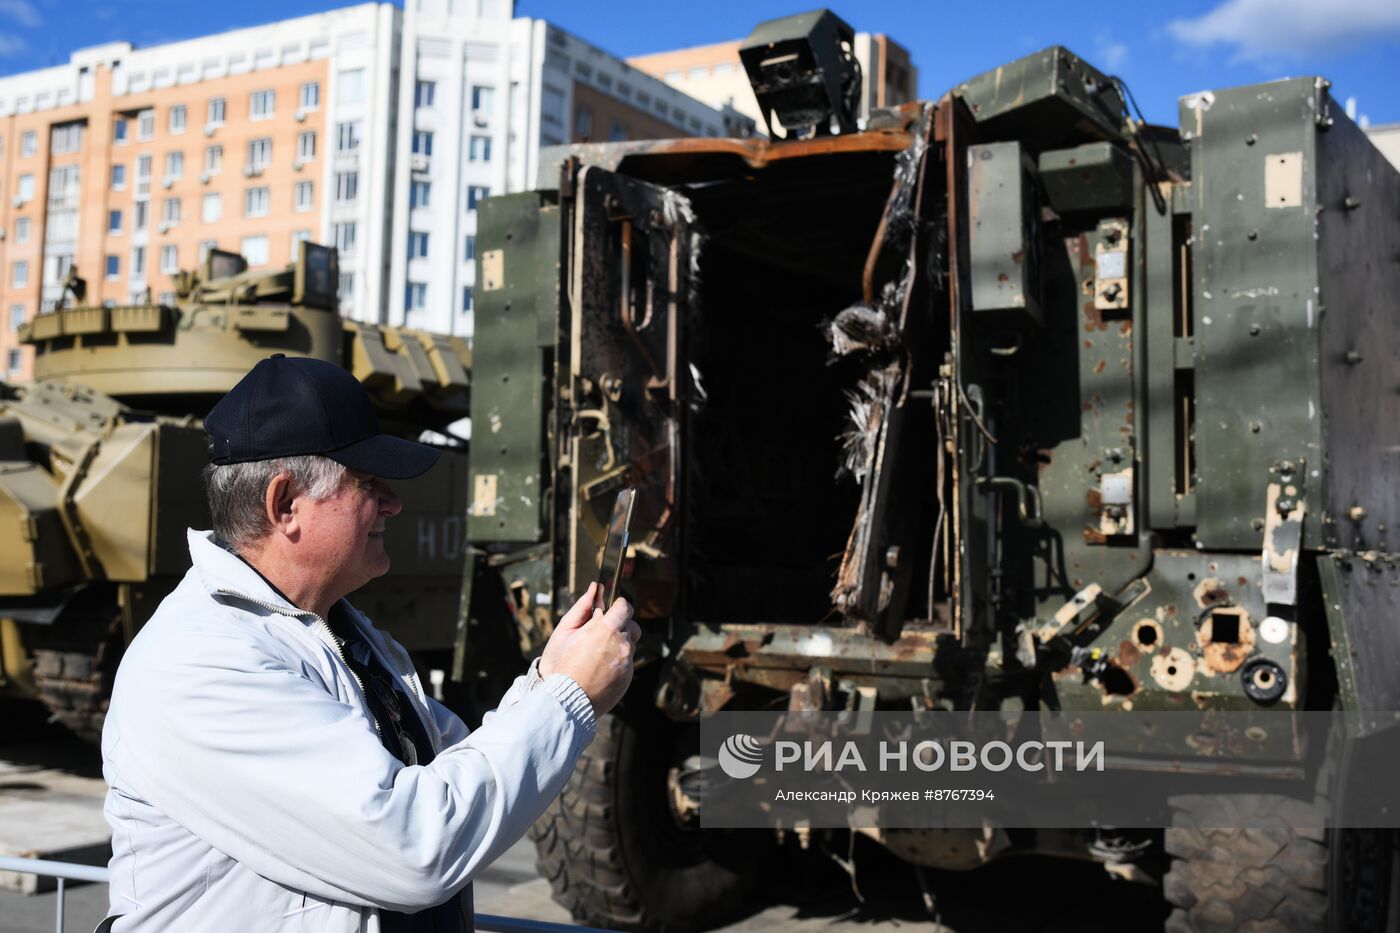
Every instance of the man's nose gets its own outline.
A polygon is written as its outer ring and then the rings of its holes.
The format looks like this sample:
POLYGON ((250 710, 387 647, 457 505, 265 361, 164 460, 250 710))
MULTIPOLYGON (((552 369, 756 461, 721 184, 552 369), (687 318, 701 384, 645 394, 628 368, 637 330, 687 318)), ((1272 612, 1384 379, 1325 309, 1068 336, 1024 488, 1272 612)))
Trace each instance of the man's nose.
POLYGON ((381 480, 381 485, 379 497, 379 513, 387 517, 391 517, 401 512, 403 504, 402 500, 389 484, 381 480))

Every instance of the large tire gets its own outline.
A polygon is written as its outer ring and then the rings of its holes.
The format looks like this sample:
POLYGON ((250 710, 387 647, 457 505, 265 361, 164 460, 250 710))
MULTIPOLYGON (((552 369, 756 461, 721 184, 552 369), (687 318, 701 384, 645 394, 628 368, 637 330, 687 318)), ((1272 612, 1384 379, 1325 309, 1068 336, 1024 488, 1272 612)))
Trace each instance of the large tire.
POLYGON ((1378 933, 1389 930, 1393 855, 1391 831, 1294 828, 1313 809, 1299 800, 1269 795, 1208 796, 1173 799, 1174 825, 1165 831, 1165 847, 1173 860, 1164 880, 1164 894, 1172 909, 1166 925, 1167 933, 1378 933), (1267 828, 1211 828, 1211 824, 1258 826, 1267 828))
POLYGON ((126 647, 120 613, 110 595, 91 590, 77 595, 51 625, 26 625, 25 642, 33 656, 35 685, 41 699, 56 720, 86 741, 99 745, 118 665, 126 647))
POLYGON ((680 732, 689 727, 673 726, 654 712, 620 710, 599 719, 596 739, 582 755, 567 786, 530 831, 537 848, 537 869, 551 883, 553 898, 579 922, 609 929, 635 931, 683 931, 711 929, 743 910, 758 847, 745 837, 685 828, 677 822, 667 798, 667 772, 675 758, 680 732))

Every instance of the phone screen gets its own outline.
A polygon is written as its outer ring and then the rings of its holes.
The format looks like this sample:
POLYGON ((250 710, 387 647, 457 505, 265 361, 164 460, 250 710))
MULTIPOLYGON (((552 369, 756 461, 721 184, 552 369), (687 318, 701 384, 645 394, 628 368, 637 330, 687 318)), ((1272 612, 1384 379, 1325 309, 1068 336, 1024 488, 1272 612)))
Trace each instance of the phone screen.
POLYGON ((599 574, 599 586, 595 596, 594 608, 606 612, 616 599, 628 545, 630 525, 636 491, 632 488, 625 488, 617 494, 609 524, 607 538, 600 561, 599 574))

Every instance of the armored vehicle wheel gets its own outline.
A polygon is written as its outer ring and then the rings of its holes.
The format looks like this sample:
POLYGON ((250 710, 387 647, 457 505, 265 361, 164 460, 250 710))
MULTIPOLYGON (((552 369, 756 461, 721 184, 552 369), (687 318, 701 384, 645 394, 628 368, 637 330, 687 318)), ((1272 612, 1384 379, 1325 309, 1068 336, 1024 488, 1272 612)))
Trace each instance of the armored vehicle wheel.
POLYGON ((1268 795, 1209 796, 1174 799, 1174 826, 1166 829, 1165 846, 1173 860, 1164 880, 1164 895, 1173 909, 1166 925, 1167 933, 1231 933, 1241 929, 1275 933, 1380 933, 1388 930, 1393 890, 1394 851, 1391 830, 1353 830, 1295 829, 1282 819, 1270 828, 1199 828, 1217 817, 1219 821, 1259 825, 1264 820, 1242 816, 1284 813, 1307 805, 1291 798, 1268 795))
POLYGON ((756 859, 752 844, 745 853, 732 837, 685 827, 676 817, 668 798, 667 775, 685 727, 673 726, 655 712, 619 709, 599 720, 595 740, 583 754, 567 786, 529 832, 537 847, 537 869, 550 881, 554 900, 569 911, 577 921, 604 928, 637 931, 709 930, 742 909, 752 873, 743 869, 756 859))
POLYGON ((82 738, 95 744, 99 743, 118 665, 125 648, 120 613, 111 598, 103 594, 77 594, 53 625, 26 626, 25 641, 34 658, 34 679, 39 696, 56 720, 82 738))

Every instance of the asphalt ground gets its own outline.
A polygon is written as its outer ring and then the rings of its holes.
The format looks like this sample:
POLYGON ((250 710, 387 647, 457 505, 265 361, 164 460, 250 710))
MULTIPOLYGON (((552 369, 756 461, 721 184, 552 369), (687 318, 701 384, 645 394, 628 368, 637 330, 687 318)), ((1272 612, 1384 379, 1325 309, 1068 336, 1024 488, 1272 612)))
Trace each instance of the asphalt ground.
MULTIPOLYGON (((823 856, 808 852, 770 877, 755 878, 755 895, 739 907, 737 922, 725 929, 737 933, 838 933, 841 929, 895 933, 1160 933, 1165 915, 1157 888, 1113 879, 1098 864, 1030 856, 1009 859, 972 872, 929 872, 927 878, 936 906, 938 923, 928 912, 915 869, 859 836, 855 848, 855 878, 823 856)), ((42 795, 35 785, 53 787, 56 795, 100 797, 104 791, 97 751, 57 727, 23 728, 18 718, 0 712, 0 803, 10 803, 9 819, 15 819, 14 802, 42 795)), ((569 915, 549 898, 549 886, 535 871, 533 846, 524 839, 482 873, 474 884, 478 912, 569 923, 569 915)), ((0 933, 51 933, 54 929, 56 893, 27 894, 0 889, 0 933)), ((89 933, 107 910, 106 885, 72 884, 67 891, 65 932, 89 933)), ((13 838, 16 826, 0 827, 13 838)))

